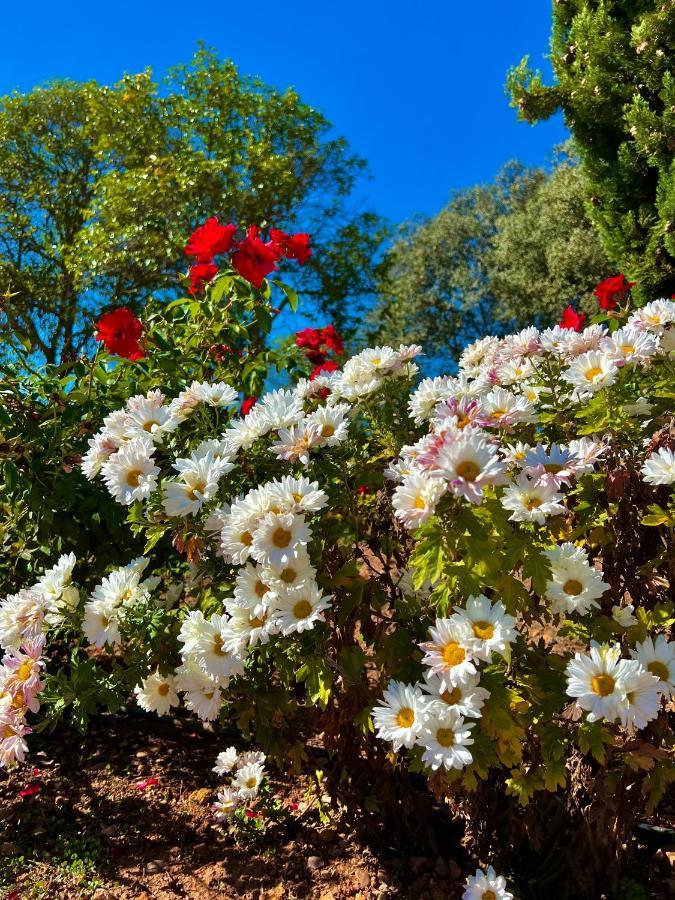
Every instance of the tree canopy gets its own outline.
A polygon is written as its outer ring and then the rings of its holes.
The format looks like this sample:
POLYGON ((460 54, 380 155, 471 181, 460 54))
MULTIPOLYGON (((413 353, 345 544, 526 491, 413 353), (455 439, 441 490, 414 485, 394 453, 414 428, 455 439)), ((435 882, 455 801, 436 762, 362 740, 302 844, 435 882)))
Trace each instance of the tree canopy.
POLYGON ((339 319, 348 300, 372 290, 373 260, 382 236, 382 225, 374 214, 351 210, 347 200, 366 165, 341 138, 330 135, 331 124, 290 89, 280 91, 239 72, 236 66, 201 47, 189 65, 178 66, 158 85, 149 70, 124 77, 114 86, 64 81, 0 98, 0 291, 3 295, 0 324, 7 347, 22 343, 25 350, 54 363, 80 351, 91 332, 91 317, 110 304, 139 305, 149 296, 176 293, 187 264, 182 250, 187 236, 206 216, 218 215, 222 220, 310 231, 316 251, 299 278, 302 291, 339 319))
POLYGON ((675 290, 675 114, 675 4, 658 0, 558 0, 553 6, 551 61, 557 83, 545 87, 540 74, 530 69, 527 57, 509 74, 508 87, 522 118, 535 123, 562 109, 583 166, 590 217, 610 258, 637 286, 644 299, 671 295, 675 290))
POLYGON ((544 326, 558 320, 562 308, 570 302, 593 308, 592 287, 613 271, 586 214, 581 170, 565 155, 550 175, 540 168, 529 169, 513 162, 503 168, 493 183, 475 186, 455 193, 446 207, 430 220, 405 226, 386 257, 386 271, 380 283, 380 295, 372 319, 375 336, 382 341, 414 341, 423 345, 433 361, 456 356, 466 343, 486 333, 496 334, 534 322, 544 326))

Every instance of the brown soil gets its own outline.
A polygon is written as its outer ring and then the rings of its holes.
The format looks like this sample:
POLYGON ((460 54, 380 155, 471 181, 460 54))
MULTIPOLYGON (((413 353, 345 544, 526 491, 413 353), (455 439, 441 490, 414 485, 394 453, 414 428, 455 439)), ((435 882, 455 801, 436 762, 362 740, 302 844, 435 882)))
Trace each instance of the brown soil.
MULTIPOLYGON (((86 898, 132 900, 238 898, 260 900, 304 898, 331 900, 401 897, 440 900, 461 896, 467 862, 463 850, 456 848, 462 865, 450 856, 403 858, 378 835, 372 841, 361 825, 332 810, 329 823, 321 822, 309 775, 271 775, 271 787, 288 811, 283 821, 270 824, 262 835, 236 838, 216 823, 211 806, 220 780, 211 771, 217 753, 231 743, 186 721, 106 716, 98 720, 84 739, 65 732, 43 739, 46 751, 33 752, 27 765, 0 777, 0 893, 7 898, 86 898), (40 784, 39 793, 21 798, 18 793, 31 783, 40 784), (141 790, 136 786, 146 777, 158 778, 159 785, 141 790), (32 766, 39 767, 39 775, 32 777, 32 766)), ((32 737, 33 749, 40 738, 32 737)))

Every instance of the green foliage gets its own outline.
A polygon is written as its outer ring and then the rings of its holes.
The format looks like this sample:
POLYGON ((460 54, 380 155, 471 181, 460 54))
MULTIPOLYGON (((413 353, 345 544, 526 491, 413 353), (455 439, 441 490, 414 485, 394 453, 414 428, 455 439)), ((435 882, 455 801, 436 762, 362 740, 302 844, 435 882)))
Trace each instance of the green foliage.
POLYGON ((154 82, 150 70, 127 76, 113 86, 65 81, 0 98, 0 231, 4 237, 0 253, 0 327, 7 354, 26 353, 56 363, 81 351, 91 336, 91 318, 107 305, 139 305, 151 296, 177 296, 179 275, 188 267, 181 250, 194 226, 213 214, 240 224, 263 224, 311 232, 316 253, 296 279, 304 294, 345 319, 347 299, 367 294, 371 287, 373 263, 382 235, 382 225, 373 214, 348 212, 344 205, 364 167, 364 162, 350 152, 345 140, 329 136, 331 124, 290 89, 279 91, 240 73, 232 61, 221 62, 214 53, 201 47, 190 64, 174 68, 160 85, 154 82))
POLYGON ((675 290, 675 172, 673 168, 675 79, 675 6, 657 0, 566 0, 554 4, 551 60, 557 82, 551 88, 544 85, 540 74, 530 70, 527 57, 509 73, 508 85, 513 103, 527 122, 536 122, 562 110, 583 164, 589 215, 611 260, 629 277, 639 282, 640 295, 647 298, 670 296, 675 290))
POLYGON ((458 191, 443 210, 427 222, 407 225, 386 256, 379 300, 372 317, 375 340, 384 342, 417 341, 431 357, 457 357, 465 344, 486 334, 503 334, 507 328, 524 327, 534 321, 544 326, 556 322, 568 302, 595 309, 592 288, 612 271, 584 209, 582 174, 575 162, 564 155, 551 174, 513 164, 506 166, 492 183, 458 191))

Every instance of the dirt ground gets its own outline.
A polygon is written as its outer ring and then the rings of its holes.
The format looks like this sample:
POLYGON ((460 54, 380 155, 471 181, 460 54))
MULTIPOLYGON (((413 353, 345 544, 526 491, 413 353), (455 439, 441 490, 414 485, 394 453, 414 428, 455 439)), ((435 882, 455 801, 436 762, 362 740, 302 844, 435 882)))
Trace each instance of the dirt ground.
MULTIPOLYGON (((320 820, 317 792, 310 791, 309 775, 271 777, 271 787, 285 810, 285 819, 242 841, 220 828, 211 809, 219 779, 211 772, 216 756, 228 743, 190 722, 150 717, 105 716, 97 720, 84 740, 69 732, 31 740, 34 749, 28 766, 0 776, 0 895, 9 900, 40 900, 46 898, 92 898, 99 900, 157 900, 231 898, 246 900, 332 900, 390 898, 443 900, 461 897, 465 875, 477 866, 454 841, 447 841, 452 855, 401 857, 381 833, 376 835, 333 812, 329 822, 320 820), (149 777, 159 783, 142 787, 149 777)), ((671 859, 660 850, 661 858, 654 859, 654 891, 625 894, 626 900, 668 896, 671 859)))
POLYGON ((0 894, 9 900, 48 898, 95 898, 99 900, 156 900, 231 898, 274 900, 301 898, 332 900, 396 897, 437 899, 461 896, 465 866, 446 856, 403 858, 382 846, 380 835, 373 846, 364 832, 342 823, 338 813, 322 824, 308 776, 271 776, 271 788, 288 810, 285 821, 271 824, 262 835, 237 841, 216 823, 211 807, 220 780, 210 771, 224 740, 181 721, 107 716, 99 720, 83 740, 64 732, 43 742, 50 752, 33 752, 30 765, 0 777, 0 894), (147 778, 157 778, 158 784, 139 788, 147 778))

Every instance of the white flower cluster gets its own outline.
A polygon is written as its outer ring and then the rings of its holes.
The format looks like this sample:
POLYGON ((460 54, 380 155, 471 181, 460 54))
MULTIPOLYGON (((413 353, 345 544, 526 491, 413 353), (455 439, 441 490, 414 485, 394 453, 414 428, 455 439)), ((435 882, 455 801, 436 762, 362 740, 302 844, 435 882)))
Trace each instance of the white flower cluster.
POLYGON ((42 658, 46 639, 43 632, 46 627, 60 625, 66 611, 78 605, 79 593, 71 579, 76 560, 74 554, 62 555, 56 565, 49 570, 30 588, 0 600, 0 646, 4 652, 0 669, 0 765, 5 767, 24 760, 28 748, 24 738, 32 731, 26 719, 28 713, 37 713, 40 708, 38 696, 43 686, 41 675, 44 664, 42 658))
POLYGON ((213 771, 219 776, 231 775, 231 781, 230 785, 222 787, 218 793, 217 800, 214 805, 216 818, 221 821, 229 819, 240 806, 256 798, 265 777, 265 770, 264 765, 266 758, 262 752, 254 751, 239 754, 235 747, 230 747, 225 751, 219 753, 213 771))
MULTIPOLYGON (((675 301, 657 300, 634 312, 625 326, 611 333, 602 325, 592 325, 580 332, 558 326, 542 330, 530 327, 501 339, 487 337, 468 347, 461 356, 459 375, 424 379, 410 397, 409 412, 416 424, 429 423, 429 433, 415 444, 403 447, 398 461, 389 466, 385 476, 399 483, 394 493, 396 516, 410 529, 421 526, 433 515, 438 502, 448 491, 476 504, 482 502, 485 487, 504 487, 500 500, 514 521, 544 522, 547 516, 564 513, 562 490, 581 474, 591 470, 605 448, 587 437, 564 444, 528 446, 512 440, 518 426, 537 424, 542 411, 556 410, 558 415, 615 382, 622 368, 649 364, 653 357, 675 352, 675 301)), ((651 455, 642 468, 645 480, 653 484, 675 483, 675 452, 664 448, 651 455)), ((649 414, 650 408, 637 398, 635 415, 649 414)))
POLYGON ((619 645, 601 645, 592 641, 589 654, 577 653, 567 666, 567 692, 586 713, 589 722, 604 720, 611 722, 618 721, 629 730, 642 729, 659 714, 662 695, 669 699, 675 692, 675 647, 661 634, 655 642, 648 638, 631 650, 631 659, 622 658, 619 645))
POLYGON ((465 717, 479 719, 489 692, 480 686, 479 666, 481 662, 490 664, 493 654, 508 655, 510 646, 515 639, 515 619, 508 614, 500 600, 492 604, 486 596, 469 597, 465 608, 455 607, 455 613, 448 618, 438 619, 430 629, 430 640, 419 645, 425 653, 422 662, 427 666, 423 683, 410 685, 392 681, 384 694, 384 704, 373 709, 372 717, 379 738, 392 742, 394 751, 419 745, 424 748, 422 760, 431 770, 463 768, 474 760, 469 747, 473 742, 471 731, 475 724, 465 722, 465 717))
POLYGON ((161 580, 156 576, 142 580, 142 576, 149 563, 147 558, 139 557, 126 566, 118 568, 103 578, 100 584, 96 586, 89 599, 85 602, 82 628, 85 636, 91 645, 102 648, 108 645, 112 647, 119 646, 121 642, 120 625, 129 609, 143 602, 147 602, 161 580))
POLYGON ((502 876, 498 876, 492 866, 488 866, 486 871, 477 868, 474 876, 467 877, 465 890, 462 895, 462 900, 513 900, 513 894, 506 890, 506 879, 502 876))

